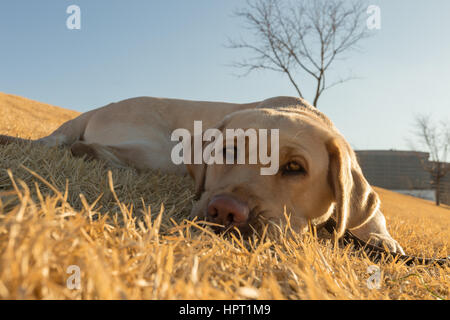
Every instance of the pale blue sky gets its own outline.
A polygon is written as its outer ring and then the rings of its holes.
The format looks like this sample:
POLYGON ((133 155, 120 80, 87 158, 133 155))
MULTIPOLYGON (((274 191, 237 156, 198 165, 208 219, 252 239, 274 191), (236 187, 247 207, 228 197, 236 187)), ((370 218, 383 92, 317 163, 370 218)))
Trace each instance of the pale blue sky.
MULTIPOLYGON (((236 102, 249 102, 279 95, 295 95, 295 91, 283 75, 270 72, 259 72, 240 79, 233 75, 238 71, 227 66, 243 53, 225 48, 227 37, 247 36, 241 22, 232 16, 232 11, 245 3, 241 0, 77 0, 39 0, 5 0, 0 2, 0 91, 15 94, 78 111, 85 111, 116 101, 135 96, 152 96, 236 102), (81 7, 82 30, 67 30, 66 25, 66 9, 71 3, 81 7)), ((356 149, 409 149, 405 139, 409 137, 415 113, 430 113, 442 120, 450 118, 450 0, 421 1, 393 0, 368 1, 381 7, 381 29, 361 44, 362 52, 352 52, 332 70, 331 76, 354 74, 362 78, 335 87, 324 93, 318 107, 331 118, 356 149)), ((312 99, 312 83, 306 83, 306 97, 312 99)))

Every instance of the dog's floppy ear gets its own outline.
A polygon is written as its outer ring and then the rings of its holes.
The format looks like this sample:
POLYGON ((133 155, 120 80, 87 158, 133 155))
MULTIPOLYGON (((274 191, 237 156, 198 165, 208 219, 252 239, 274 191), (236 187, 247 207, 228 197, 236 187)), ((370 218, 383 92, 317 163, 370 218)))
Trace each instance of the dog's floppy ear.
POLYGON ((329 155, 329 168, 328 179, 334 193, 335 199, 335 213, 337 221, 337 233, 338 237, 342 236, 346 229, 352 229, 360 226, 370 219, 376 212, 379 209, 380 201, 378 196, 366 180, 363 175, 353 150, 342 137, 330 139, 326 145, 329 155))
MULTIPOLYGON (((195 181, 195 200, 199 199, 204 190, 206 175, 207 168, 207 164, 203 162, 203 156, 201 164, 194 164, 194 142, 195 138, 192 139, 191 150, 193 151, 191 154, 191 164, 186 164, 187 170, 190 175, 195 181)), ((229 114, 221 121, 215 126, 219 131, 223 131, 225 126, 229 119, 229 114)), ((203 140, 202 149, 203 151, 208 142, 203 140)), ((202 135, 203 138, 204 131, 202 135)))
POLYGON ((186 164, 187 171, 194 180, 195 186, 195 200, 199 199, 204 190, 205 179, 206 173, 206 164, 202 163, 203 164, 186 164))
MULTIPOLYGON (((190 164, 186 163, 186 167, 188 172, 194 181, 195 187, 195 200, 199 199, 204 190, 205 179, 206 173, 206 164, 203 162, 202 151, 205 145, 205 141, 204 143, 201 138, 202 144, 202 150, 196 150, 195 145, 196 135, 191 140, 191 148, 190 153, 191 158, 190 164), (200 152, 201 159, 201 163, 196 164, 194 160, 195 160, 194 152, 200 152)), ((201 136, 203 138, 203 131, 201 136)))

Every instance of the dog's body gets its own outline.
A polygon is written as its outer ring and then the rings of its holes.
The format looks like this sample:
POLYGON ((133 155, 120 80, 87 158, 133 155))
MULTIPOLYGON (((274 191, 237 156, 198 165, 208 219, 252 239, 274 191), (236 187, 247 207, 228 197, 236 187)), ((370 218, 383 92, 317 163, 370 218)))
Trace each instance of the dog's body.
POLYGON ((276 107, 302 103, 300 99, 288 97, 279 97, 260 102, 245 104, 238 104, 215 102, 193 101, 146 97, 138 97, 115 103, 87 112, 72 120, 65 123, 49 136, 38 140, 48 146, 61 145, 70 146, 75 154, 82 154, 91 151, 99 154, 90 154, 94 157, 102 157, 116 165, 133 166, 139 169, 159 169, 166 172, 186 173, 186 167, 174 165, 170 158, 170 152, 176 143, 170 140, 171 133, 178 128, 185 128, 192 132, 194 120, 201 120, 205 129, 212 127, 229 114, 235 111, 254 108, 259 108, 271 105, 276 107), (273 105, 269 102, 273 100, 273 105))
POLYGON ((364 178, 352 149, 328 118, 304 101, 293 97, 278 97, 247 104, 236 104, 216 102, 205 102, 143 97, 121 101, 83 114, 77 118, 67 122, 50 135, 36 141, 50 146, 68 145, 74 155, 103 159, 117 166, 132 166, 138 169, 154 169, 181 174, 189 172, 194 179, 199 200, 194 206, 192 214, 227 226, 239 228, 244 233, 258 216, 270 220, 282 219, 284 210, 290 213, 292 227, 302 232, 310 222, 317 225, 324 222, 333 214, 338 223, 337 234, 342 235, 346 228, 365 241, 371 239, 385 243, 390 251, 403 253, 402 249, 387 231, 384 217, 380 210, 378 197, 364 178), (280 172, 273 176, 263 176, 259 174, 259 165, 175 165, 171 159, 171 151, 177 142, 171 141, 171 134, 175 129, 184 128, 192 132, 195 119, 203 122, 203 129, 218 128, 223 131, 228 128, 280 129, 280 172))

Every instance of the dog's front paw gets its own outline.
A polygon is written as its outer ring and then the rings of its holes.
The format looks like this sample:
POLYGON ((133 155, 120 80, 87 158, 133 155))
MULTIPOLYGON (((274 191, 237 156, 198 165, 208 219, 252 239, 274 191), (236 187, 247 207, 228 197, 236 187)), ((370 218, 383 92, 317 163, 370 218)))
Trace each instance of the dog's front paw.
POLYGON ((370 233, 369 236, 368 243, 379 247, 388 249, 388 251, 394 253, 398 253, 404 255, 405 253, 404 251, 397 241, 393 239, 390 235, 386 235, 375 233, 370 233))

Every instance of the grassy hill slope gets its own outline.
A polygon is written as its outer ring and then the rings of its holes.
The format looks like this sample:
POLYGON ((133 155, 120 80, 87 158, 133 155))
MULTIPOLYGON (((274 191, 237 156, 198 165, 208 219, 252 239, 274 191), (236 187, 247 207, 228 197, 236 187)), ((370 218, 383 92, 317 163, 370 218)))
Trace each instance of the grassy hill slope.
POLYGON ((40 138, 47 135, 53 131, 66 121, 78 116, 79 112, 74 111, 58 107, 21 97, 0 92, 0 133, 6 135, 35 139, 40 138))

